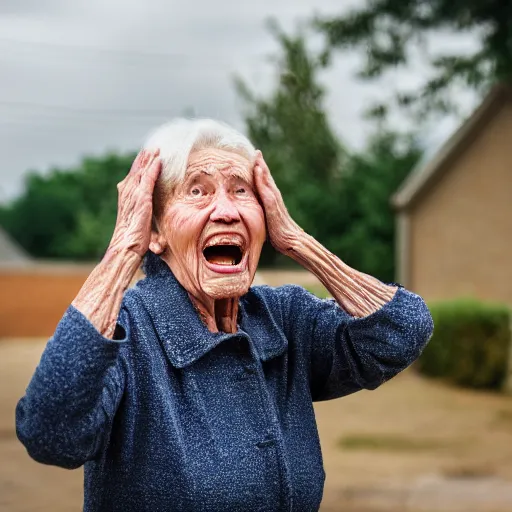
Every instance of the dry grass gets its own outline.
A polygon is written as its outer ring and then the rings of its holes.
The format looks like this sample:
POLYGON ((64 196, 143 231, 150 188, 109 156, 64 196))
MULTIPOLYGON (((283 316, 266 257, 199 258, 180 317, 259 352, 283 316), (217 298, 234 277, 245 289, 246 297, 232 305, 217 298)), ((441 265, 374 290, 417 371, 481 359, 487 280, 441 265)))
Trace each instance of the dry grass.
POLYGON ((430 451, 446 447, 446 443, 442 443, 438 440, 434 440, 427 438, 421 439, 389 434, 385 435, 373 434, 362 435, 360 434, 347 434, 339 439, 337 444, 341 449, 348 450, 382 451, 391 452, 407 452, 430 451))
POLYGON ((512 427, 512 409, 507 408, 507 409, 498 410, 496 413, 495 418, 497 424, 501 424, 508 427, 512 427))
POLYGON ((324 505, 335 511, 344 492, 351 489, 386 488, 413 486, 426 475, 438 475, 442 477, 463 479, 492 476, 512 483, 512 430, 510 423, 495 422, 512 404, 510 397, 474 392, 446 387, 442 384, 424 379, 410 371, 405 372, 375 391, 363 391, 339 400, 315 404, 327 478, 325 490, 324 505))
POLYGON ((495 476, 495 473, 492 467, 488 464, 483 463, 481 464, 466 465, 462 464, 455 464, 450 467, 446 467, 443 472, 443 475, 448 478, 455 479, 480 479, 495 476))

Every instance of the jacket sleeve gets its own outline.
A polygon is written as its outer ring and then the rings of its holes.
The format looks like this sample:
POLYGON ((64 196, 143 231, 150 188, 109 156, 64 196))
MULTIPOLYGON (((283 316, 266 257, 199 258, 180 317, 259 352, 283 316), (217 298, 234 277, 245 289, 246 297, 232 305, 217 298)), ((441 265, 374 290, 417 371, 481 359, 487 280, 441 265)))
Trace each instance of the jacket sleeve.
POLYGON ((402 371, 418 358, 433 333, 433 321, 427 306, 421 297, 399 286, 393 299, 376 312, 366 317, 358 318, 351 317, 333 300, 321 300, 299 287, 294 286, 289 299, 288 328, 296 343, 301 345, 310 369, 310 387, 313 401, 318 401, 338 398, 362 389, 374 389, 402 371))
POLYGON ((123 308, 120 313, 115 338, 121 338, 113 340, 103 337, 81 312, 70 306, 59 323, 53 336, 49 341, 24 396, 18 403, 16 409, 16 433, 31 457, 41 463, 55 465, 70 469, 77 468, 95 457, 107 440, 114 415, 123 394, 124 374, 119 363, 119 350, 129 339, 128 314, 123 308))

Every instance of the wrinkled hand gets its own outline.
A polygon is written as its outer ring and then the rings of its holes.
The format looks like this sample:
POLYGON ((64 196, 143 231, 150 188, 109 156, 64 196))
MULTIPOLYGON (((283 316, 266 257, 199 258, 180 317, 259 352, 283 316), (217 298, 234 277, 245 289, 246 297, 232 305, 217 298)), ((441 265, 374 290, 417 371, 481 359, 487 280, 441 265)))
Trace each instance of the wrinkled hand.
POLYGON ((257 151, 257 157, 254 166, 254 174, 257 191, 264 208, 268 233, 271 242, 275 249, 284 254, 289 256, 292 252, 297 243, 304 234, 303 230, 294 222, 287 210, 279 190, 273 179, 269 169, 263 158, 261 151, 257 151))
POLYGON ((127 250, 135 253, 142 258, 147 251, 150 243, 153 206, 153 193, 155 184, 161 169, 161 162, 158 156, 160 150, 152 151, 142 150, 136 157, 128 174, 117 186, 118 192, 118 207, 116 224, 109 248, 117 250, 127 250))

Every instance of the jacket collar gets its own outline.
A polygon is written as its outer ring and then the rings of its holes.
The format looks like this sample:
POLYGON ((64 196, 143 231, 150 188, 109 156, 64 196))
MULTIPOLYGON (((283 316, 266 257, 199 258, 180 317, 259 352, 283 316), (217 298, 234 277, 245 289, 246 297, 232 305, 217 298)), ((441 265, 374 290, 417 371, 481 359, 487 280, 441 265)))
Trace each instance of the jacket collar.
POLYGON ((138 282, 135 288, 151 318, 154 327, 169 360, 174 367, 183 368, 193 363, 223 341, 235 338, 251 338, 255 346, 258 356, 264 361, 280 355, 286 350, 288 342, 272 316, 266 301, 251 289, 240 301, 237 333, 211 333, 202 321, 186 291, 177 280, 165 262, 161 260, 159 264, 154 263, 150 273, 142 280, 138 282))

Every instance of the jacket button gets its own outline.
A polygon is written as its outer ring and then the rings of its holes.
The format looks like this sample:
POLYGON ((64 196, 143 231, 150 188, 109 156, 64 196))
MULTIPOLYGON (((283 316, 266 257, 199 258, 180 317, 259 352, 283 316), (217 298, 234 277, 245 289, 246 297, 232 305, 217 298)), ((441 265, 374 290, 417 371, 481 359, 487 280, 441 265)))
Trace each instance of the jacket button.
POLYGON ((255 368, 248 366, 247 366, 243 368, 243 369, 239 374, 238 378, 241 380, 245 380, 248 379, 251 375, 255 375, 257 372, 255 368))
POLYGON ((253 375, 257 373, 257 369, 251 366, 246 366, 244 370, 246 374, 253 375))

